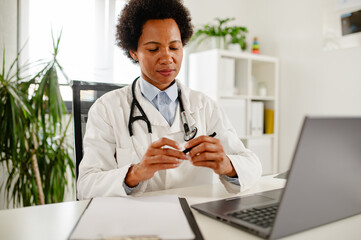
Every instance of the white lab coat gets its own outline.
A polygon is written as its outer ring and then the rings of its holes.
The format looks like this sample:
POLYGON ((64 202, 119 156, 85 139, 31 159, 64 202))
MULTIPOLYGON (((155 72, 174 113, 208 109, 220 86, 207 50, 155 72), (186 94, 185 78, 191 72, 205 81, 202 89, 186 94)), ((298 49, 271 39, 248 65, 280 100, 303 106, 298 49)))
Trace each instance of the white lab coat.
MULTIPOLYGON (((171 127, 161 114, 147 99, 143 97, 139 89, 139 83, 137 82, 135 92, 136 97, 146 114, 152 126, 152 134, 148 133, 146 123, 142 121, 136 121, 133 125, 133 137, 129 136, 128 123, 132 98, 131 85, 105 94, 94 103, 89 112, 85 135, 83 141, 84 155, 79 168, 79 175, 77 185, 78 199, 87 199, 102 196, 127 196, 122 184, 130 166, 139 162, 151 143, 163 137, 172 139, 184 145, 184 132, 178 107, 174 122, 171 127)), ((178 86, 181 90, 184 107, 189 116, 190 125, 198 128, 197 136, 209 135, 215 132, 220 140, 238 175, 240 186, 228 182, 222 177, 214 173, 212 169, 194 166, 186 160, 182 162, 180 166, 174 169, 157 171, 152 178, 142 182, 138 188, 131 193, 137 195, 147 191, 153 191, 204 184, 221 181, 228 191, 237 192, 248 189, 260 178, 262 170, 258 157, 244 146, 237 136, 235 131, 225 114, 214 101, 200 92, 194 91, 177 82, 178 86)), ((140 116, 137 107, 134 116, 140 116)))

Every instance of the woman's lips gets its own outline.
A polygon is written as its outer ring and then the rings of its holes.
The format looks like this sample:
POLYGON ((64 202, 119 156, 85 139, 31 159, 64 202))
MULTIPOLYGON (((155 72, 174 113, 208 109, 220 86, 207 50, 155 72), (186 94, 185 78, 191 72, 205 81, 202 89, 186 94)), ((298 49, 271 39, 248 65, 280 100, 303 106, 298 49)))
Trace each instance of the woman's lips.
POLYGON ((175 70, 173 69, 165 69, 161 70, 158 70, 157 72, 164 76, 168 76, 172 75, 175 70))

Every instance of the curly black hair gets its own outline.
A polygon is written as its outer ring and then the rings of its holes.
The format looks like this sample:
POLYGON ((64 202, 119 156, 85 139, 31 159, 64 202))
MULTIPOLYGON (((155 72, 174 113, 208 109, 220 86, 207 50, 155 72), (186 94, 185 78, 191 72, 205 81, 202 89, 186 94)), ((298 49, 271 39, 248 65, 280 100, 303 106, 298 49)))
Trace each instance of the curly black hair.
POLYGON ((125 6, 118 20, 118 23, 116 27, 116 44, 125 51, 126 55, 134 62, 136 62, 131 56, 129 50, 137 50, 139 39, 142 33, 142 28, 146 21, 153 19, 166 19, 170 18, 174 19, 177 24, 180 31, 183 47, 187 44, 193 33, 193 26, 191 23, 191 17, 188 9, 183 4, 182 0, 130 0, 125 6))

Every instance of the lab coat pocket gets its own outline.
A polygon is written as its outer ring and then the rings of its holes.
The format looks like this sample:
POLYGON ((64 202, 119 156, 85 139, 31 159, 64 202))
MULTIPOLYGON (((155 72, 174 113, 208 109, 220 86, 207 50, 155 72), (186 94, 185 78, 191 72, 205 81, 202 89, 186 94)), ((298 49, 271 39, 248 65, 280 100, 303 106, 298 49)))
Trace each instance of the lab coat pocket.
POLYGON ((134 153, 131 148, 116 148, 116 157, 118 168, 120 168, 130 164, 134 164, 136 159, 134 153))

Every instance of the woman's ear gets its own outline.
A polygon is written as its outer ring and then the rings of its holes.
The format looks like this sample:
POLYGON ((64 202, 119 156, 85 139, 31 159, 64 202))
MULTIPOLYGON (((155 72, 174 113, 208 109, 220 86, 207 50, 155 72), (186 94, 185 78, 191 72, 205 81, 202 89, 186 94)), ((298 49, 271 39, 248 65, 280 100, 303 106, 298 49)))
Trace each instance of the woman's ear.
POLYGON ((137 52, 133 50, 129 50, 129 52, 132 58, 137 62, 139 61, 137 56, 137 52))

